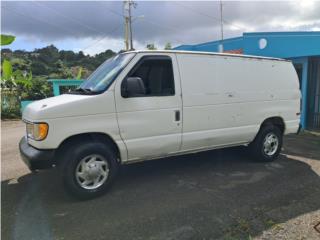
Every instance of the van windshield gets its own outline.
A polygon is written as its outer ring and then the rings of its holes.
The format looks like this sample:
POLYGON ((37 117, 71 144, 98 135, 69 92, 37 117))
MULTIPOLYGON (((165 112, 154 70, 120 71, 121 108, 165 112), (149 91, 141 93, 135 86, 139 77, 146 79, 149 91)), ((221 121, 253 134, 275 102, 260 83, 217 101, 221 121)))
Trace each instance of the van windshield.
POLYGON ((122 53, 124 54, 119 54, 107 60, 101 65, 82 83, 78 89, 79 90, 81 90, 85 92, 98 93, 105 91, 111 84, 114 80, 120 73, 123 69, 130 61, 133 57, 134 57, 135 53, 122 53))

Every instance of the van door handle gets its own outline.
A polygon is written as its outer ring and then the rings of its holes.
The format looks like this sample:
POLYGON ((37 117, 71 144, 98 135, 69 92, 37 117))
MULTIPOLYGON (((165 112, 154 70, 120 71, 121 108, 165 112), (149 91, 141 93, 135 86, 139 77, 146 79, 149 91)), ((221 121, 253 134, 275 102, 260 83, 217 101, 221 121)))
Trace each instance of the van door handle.
POLYGON ((228 92, 226 93, 228 97, 234 97, 234 93, 232 92, 228 92))
POLYGON ((175 115, 175 121, 180 121, 180 110, 176 110, 174 111, 175 115))

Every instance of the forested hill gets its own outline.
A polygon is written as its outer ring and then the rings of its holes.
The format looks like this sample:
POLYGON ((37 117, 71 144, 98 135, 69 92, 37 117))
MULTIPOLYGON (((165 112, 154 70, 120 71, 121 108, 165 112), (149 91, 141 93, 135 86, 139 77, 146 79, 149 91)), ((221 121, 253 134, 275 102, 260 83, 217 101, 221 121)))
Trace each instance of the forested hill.
POLYGON ((31 71, 33 76, 43 76, 47 78, 74 78, 77 74, 80 68, 82 68, 82 78, 86 77, 102 63, 107 59, 116 54, 116 53, 111 50, 107 50, 94 56, 86 55, 81 51, 77 53, 70 51, 57 49, 53 44, 49 46, 31 51, 17 50, 13 51, 8 48, 1 49, 1 60, 5 59, 10 60, 14 70, 31 71))

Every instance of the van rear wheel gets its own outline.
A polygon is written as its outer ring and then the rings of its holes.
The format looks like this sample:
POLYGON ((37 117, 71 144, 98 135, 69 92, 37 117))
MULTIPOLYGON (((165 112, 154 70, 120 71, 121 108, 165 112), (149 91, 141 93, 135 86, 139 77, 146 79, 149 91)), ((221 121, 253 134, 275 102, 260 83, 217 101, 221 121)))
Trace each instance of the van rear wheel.
POLYGON ((250 151, 255 160, 263 162, 270 162, 275 160, 278 156, 281 150, 282 146, 283 133, 281 131, 277 126, 269 124, 270 125, 263 126, 260 130, 253 142, 249 145, 250 151))
POLYGON ((107 191, 111 185, 117 174, 119 166, 116 155, 112 149, 105 144, 98 142, 87 143, 77 144, 71 147, 65 156, 62 170, 64 185, 69 193, 70 193, 77 198, 82 199, 90 199, 101 195, 107 191))

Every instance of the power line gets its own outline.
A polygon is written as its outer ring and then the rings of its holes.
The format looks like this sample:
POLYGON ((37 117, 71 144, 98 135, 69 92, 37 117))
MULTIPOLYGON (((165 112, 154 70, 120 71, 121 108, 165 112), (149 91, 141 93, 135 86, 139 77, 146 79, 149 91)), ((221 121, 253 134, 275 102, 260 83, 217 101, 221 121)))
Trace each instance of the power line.
POLYGON ((71 31, 68 29, 59 25, 54 24, 51 22, 46 21, 42 19, 36 18, 35 17, 31 15, 29 16, 20 12, 14 10, 7 7, 2 6, 1 8, 5 9, 16 14, 24 17, 30 21, 30 19, 33 19, 39 22, 44 22, 42 23, 48 24, 55 27, 59 29, 63 29, 69 33, 72 33, 73 34, 77 32, 71 31))
POLYGON ((124 14, 122 14, 112 9, 105 6, 106 5, 101 3, 103 2, 97 2, 102 5, 103 5, 104 9, 106 9, 112 13, 116 15, 121 17, 122 19, 124 16, 124 14))
MULTIPOLYGON (((155 26, 165 29, 169 29, 175 31, 179 31, 182 30, 177 28, 166 26, 164 26, 154 21, 152 21, 148 19, 144 18, 143 21, 144 21, 155 26)), ((104 6, 105 8, 114 14, 123 18, 124 16, 125 18, 125 14, 122 14, 109 8, 107 8, 104 6)), ((173 38, 173 40, 177 41, 179 44, 179 42, 183 44, 187 44, 185 42, 180 40, 176 38, 173 38)), ((135 21, 132 21, 132 25, 134 22, 135 21)), ((129 31, 128 32, 129 34, 129 31)))
MULTIPOLYGON (((132 38, 132 34, 131 13, 131 9, 130 9, 133 2, 129 3, 131 2, 128 0, 127 1, 123 1, 123 9, 122 7, 123 12, 122 14, 116 11, 105 6, 105 4, 103 4, 103 8, 120 17, 125 20, 124 28, 125 36, 125 49, 128 50, 129 50, 129 35, 131 36, 130 39, 133 39, 132 38), (127 3, 129 9, 129 11, 125 9, 127 3)), ((131 40, 130 41, 131 45, 130 49, 134 48, 133 47, 133 45, 132 40, 131 40)), ((99 3, 102 5, 102 4, 100 1, 99 3)))
MULTIPOLYGON (((104 35, 106 34, 98 30, 79 21, 72 18, 68 17, 64 15, 52 8, 48 6, 40 4, 37 2, 33 1, 34 4, 35 2, 38 6, 42 6, 48 9, 65 18, 66 19, 70 20, 78 24, 87 28, 88 29, 100 34, 103 34, 104 36, 100 38, 96 41, 94 43, 90 44, 83 48, 82 47, 82 51, 84 51, 89 48, 93 46, 103 40, 108 37, 108 35, 118 30, 121 26, 121 25, 116 27, 109 32, 107 36, 104 35)), ((114 13, 116 12, 112 11, 110 11, 114 13)))
POLYGON ((34 1, 36 0, 33 0, 32 3, 37 5, 41 7, 44 7, 50 10, 58 15, 62 16, 64 18, 72 21, 88 29, 97 33, 103 34, 104 33, 100 31, 79 21, 70 17, 66 16, 67 15, 62 14, 53 8, 50 7, 46 5, 40 4, 41 3, 34 1))
MULTIPOLYGON (((187 9, 194 12, 194 13, 198 13, 196 14, 201 15, 214 20, 218 22, 222 21, 218 18, 214 17, 210 15, 194 9, 190 7, 177 2, 174 2, 174 4, 178 5, 185 8, 186 9, 187 9)), ((228 25, 238 29, 240 30, 244 30, 246 29, 242 27, 234 24, 226 20, 222 20, 223 22, 224 23, 228 25)))
MULTIPOLYGON (((89 45, 83 49, 83 51, 93 46, 94 45, 95 45, 101 41, 107 38, 108 38, 108 36, 119 29, 123 25, 121 24, 119 25, 112 30, 106 35, 100 38, 92 44, 89 45)), ((125 17, 125 15, 117 12, 118 11, 114 11, 114 10, 107 7, 103 4, 103 8, 106 9, 112 13, 123 18, 125 17)), ((126 43, 127 48, 126 46, 127 51, 129 48, 126 43)), ((102 3, 100 2, 98 3, 102 5, 102 3)))
MULTIPOLYGON (((164 26, 154 21, 144 18, 143 21, 145 21, 155 26, 157 26, 164 29, 169 29, 175 31, 180 31, 181 29, 173 27, 168 26, 164 26)), ((105 7, 105 4, 104 7, 105 8, 109 11, 118 16, 123 18, 124 16, 125 18, 125 14, 122 14, 109 8, 105 7)), ((180 40, 176 38, 173 38, 173 40, 174 40, 181 43, 186 44, 185 42, 180 40)), ((100 2, 99 2, 99 3, 103 4, 100 2)), ((134 23, 134 21, 131 22, 134 23)))
MULTIPOLYGON (((7 7, 2 6, 1 8, 5 9, 18 15, 22 16, 26 18, 30 21, 31 21, 31 19, 35 20, 39 22, 44 22, 42 23, 48 24, 57 28, 62 29, 68 32, 69 33, 73 33, 71 34, 77 33, 59 25, 54 24, 51 22, 45 21, 42 19, 34 18, 36 17, 26 15, 16 11, 7 7)), ((118 30, 123 25, 121 24, 114 28, 109 32, 108 31, 108 35, 106 35, 100 38, 96 41, 95 42, 90 44, 83 48, 82 47, 82 51, 84 51, 89 48, 95 45, 100 42, 106 38, 111 34, 118 30)))
MULTIPOLYGON (((44 22, 42 23, 48 24, 57 28, 62 29, 69 33, 73 33, 71 34, 77 33, 74 31, 70 31, 70 29, 66 28, 61 25, 54 24, 54 23, 37 18, 31 15, 31 16, 21 13, 3 6, 1 7, 18 15, 25 17, 30 21, 30 19, 33 19, 39 22, 44 22)), ((105 35, 97 40, 91 44, 87 45, 86 47, 82 48, 82 52, 89 48, 95 45, 105 39, 111 34, 117 31, 123 25, 121 24, 120 24, 105 35)), ((166 26, 164 26, 154 21, 148 20, 149 19, 144 19, 146 22, 164 29, 168 29, 176 31, 180 30, 180 29, 172 27, 166 26)), ((98 30, 87 25, 82 24, 82 23, 68 17, 64 16, 64 17, 72 20, 73 21, 78 23, 87 28, 89 28, 96 32, 103 33, 98 30)), ((121 16, 119 17, 124 17, 124 15, 117 12, 111 9, 107 8, 106 9, 116 15, 121 16)), ((185 44, 185 42, 180 40, 181 39, 174 38, 172 39, 183 44, 185 44)), ((49 7, 45 6, 47 8, 51 9, 52 11, 56 11, 49 7)), ((56 12, 57 14, 61 15, 60 13, 56 12)))
POLYGON ((109 35, 115 32, 121 28, 122 26, 122 22, 121 24, 112 29, 109 33, 108 31, 108 34, 100 38, 96 41, 94 43, 90 44, 83 48, 82 47, 82 51, 86 51, 85 50, 90 48, 103 40, 109 37, 109 35))
MULTIPOLYGON (((164 29, 168 29, 172 30, 177 31, 179 30, 180 32, 180 29, 166 26, 164 26, 153 21, 149 20, 145 21, 148 22, 148 23, 153 25, 164 29)), ((183 44, 187 44, 183 41, 180 40, 182 39, 173 38, 172 39, 183 44)))

